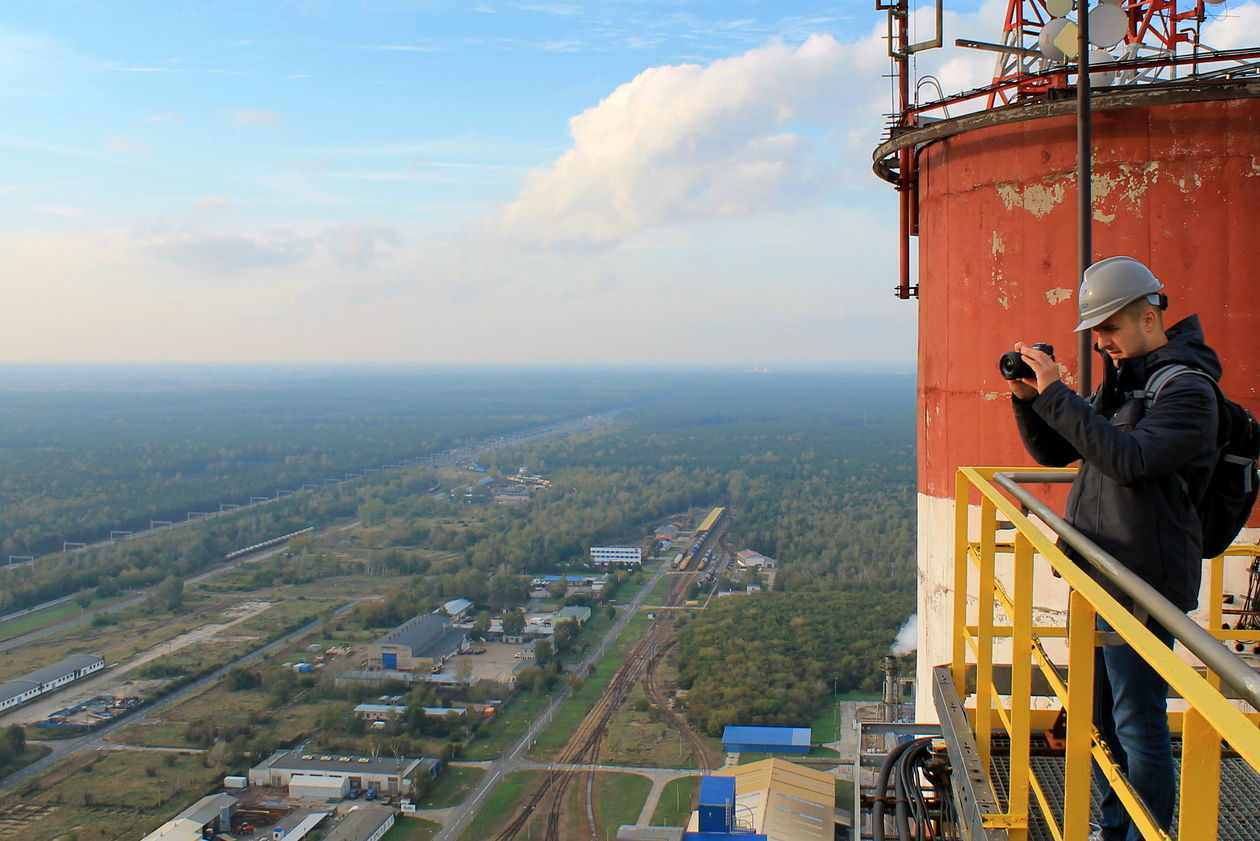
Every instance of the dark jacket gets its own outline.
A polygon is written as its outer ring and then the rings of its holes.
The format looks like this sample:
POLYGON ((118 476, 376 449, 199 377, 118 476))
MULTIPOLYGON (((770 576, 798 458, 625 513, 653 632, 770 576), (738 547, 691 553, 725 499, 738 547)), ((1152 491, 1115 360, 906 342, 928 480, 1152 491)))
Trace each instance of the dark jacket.
MULTIPOLYGON (((1168 343, 1141 357, 1124 359, 1117 365, 1104 355, 1105 380, 1087 402, 1062 383, 1054 383, 1032 401, 1012 400, 1019 429, 1028 452, 1042 465, 1061 467, 1081 459, 1082 463, 1067 500, 1065 519, 1181 609, 1192 610, 1197 604, 1201 573, 1202 539, 1196 507, 1206 488, 1215 459, 1218 404, 1215 389, 1205 378, 1186 373, 1169 381, 1148 414, 1142 400, 1127 394, 1142 389, 1154 370, 1176 362, 1200 369, 1218 380, 1222 370, 1216 353, 1206 345, 1197 316, 1188 317, 1167 330, 1168 343)), ((1114 587, 1106 588, 1127 603, 1114 587)))

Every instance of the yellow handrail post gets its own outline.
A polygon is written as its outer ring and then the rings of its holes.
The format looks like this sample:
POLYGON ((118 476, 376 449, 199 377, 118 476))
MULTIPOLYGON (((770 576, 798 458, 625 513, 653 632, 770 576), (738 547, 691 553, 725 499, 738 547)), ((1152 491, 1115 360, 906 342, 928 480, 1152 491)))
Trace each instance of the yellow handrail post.
POLYGON ((952 668, 955 687, 965 687, 966 670, 967 599, 969 570, 968 552, 969 548, 969 478, 960 469, 956 474, 955 502, 953 608, 952 668))
POLYGON ((992 500, 985 497, 981 503, 980 528, 980 562, 978 574, 978 611, 976 687, 976 745, 982 763, 986 770, 991 767, 991 739, 994 697, 993 688, 993 648, 995 585, 996 509, 992 500))
POLYGON ((1028 818, 1032 777, 1030 765, 1033 634, 1033 584, 1034 572, 1032 547, 1024 533, 1017 533, 1015 540, 1013 576, 1014 594, 1013 602, 1010 707, 1011 729, 1010 734, 1010 781, 1008 811, 1012 819, 1012 827, 1008 831, 1009 841, 1026 841, 1028 834, 1028 818), (1022 817, 1022 826, 1017 823, 1022 817))
POLYGON ((1219 734, 1194 707, 1185 710, 1183 723, 1178 841, 1215 841, 1217 837, 1219 814, 1221 746, 1219 734))
POLYGON ((1091 750, 1094 733, 1093 712, 1096 654, 1095 609, 1081 592, 1072 590, 1069 600, 1068 631, 1068 688, 1065 706, 1067 713, 1064 768, 1065 786, 1063 825, 1063 837, 1067 839, 1083 839, 1088 837, 1091 776, 1091 750))

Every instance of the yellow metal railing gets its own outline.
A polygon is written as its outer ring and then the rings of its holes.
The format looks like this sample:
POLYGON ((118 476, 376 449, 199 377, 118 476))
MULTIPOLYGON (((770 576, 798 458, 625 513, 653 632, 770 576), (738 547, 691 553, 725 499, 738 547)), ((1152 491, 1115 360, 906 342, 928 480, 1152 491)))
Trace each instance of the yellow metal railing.
MULTIPOLYGON (((1170 836, 1156 825, 1122 775, 1092 722, 1097 616, 1101 616, 1125 642, 1143 657, 1188 704, 1184 713, 1170 714, 1170 726, 1182 732, 1178 841, 1217 841, 1222 741, 1260 773, 1260 714, 1242 709, 1223 694, 1219 673, 1197 670, 1162 644, 1138 619, 1056 546, 1055 539, 993 480, 1015 472, 1007 468, 961 468, 956 479, 952 676, 964 696, 969 668, 975 668, 974 732, 982 766, 989 770, 993 732, 1009 736, 1010 750, 1005 812, 985 816, 984 825, 1005 830, 1013 841, 1027 839, 1030 808, 1037 806, 1056 841, 1084 841, 1089 833, 1091 762, 1096 760, 1146 840, 1170 841, 1170 836), (1060 705, 1067 711, 1063 813, 1060 820, 1030 765, 1030 744, 1034 723, 1054 714, 1049 708, 1060 705), (1048 580, 1052 569, 1068 586, 1067 624, 1051 611, 1041 611, 1035 624, 1034 595, 1038 578, 1048 580), (999 649, 1010 653, 1010 686, 999 687, 994 681, 999 649), (1034 669, 1042 674, 1053 695, 1033 696, 1034 669), (1066 642, 1066 663, 1054 663, 1047 649, 1061 652, 1066 642), (968 622, 969 598, 978 604, 975 625, 968 622), (1047 615, 1061 624, 1045 624, 1047 615)), ((1260 641, 1260 631, 1221 630, 1224 558, 1218 556, 1209 566, 1209 633, 1221 640, 1260 641)), ((1231 547, 1225 557, 1260 554, 1260 546, 1231 547)), ((1074 469, 1037 472, 1069 477, 1074 469)))

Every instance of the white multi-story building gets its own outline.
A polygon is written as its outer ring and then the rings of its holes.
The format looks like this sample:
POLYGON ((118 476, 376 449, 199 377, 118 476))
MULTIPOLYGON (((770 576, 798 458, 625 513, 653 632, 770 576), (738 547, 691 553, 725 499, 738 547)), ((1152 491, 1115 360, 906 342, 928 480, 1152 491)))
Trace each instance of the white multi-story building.
POLYGON ((642 550, 638 547, 622 547, 614 546, 598 547, 592 546, 590 550, 590 563, 597 567, 620 567, 625 568, 642 566, 642 550))

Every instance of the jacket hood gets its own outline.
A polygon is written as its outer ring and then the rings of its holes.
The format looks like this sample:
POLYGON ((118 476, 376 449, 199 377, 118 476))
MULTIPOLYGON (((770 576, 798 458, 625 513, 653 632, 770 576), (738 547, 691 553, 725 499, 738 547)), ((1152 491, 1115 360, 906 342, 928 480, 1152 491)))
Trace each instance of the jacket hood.
POLYGON ((1166 330, 1167 343, 1145 355, 1122 360, 1118 368, 1104 352, 1099 351, 1104 361, 1105 381, 1114 383, 1118 380, 1126 387, 1139 387, 1159 368, 1172 364, 1181 364, 1201 370, 1218 380, 1222 373, 1222 366, 1216 352, 1206 342, 1197 314, 1186 317, 1166 330))

